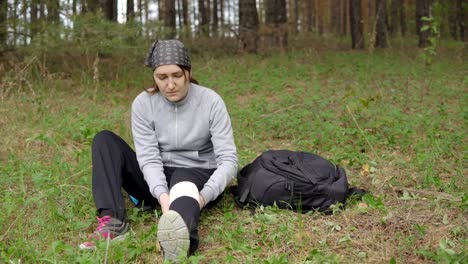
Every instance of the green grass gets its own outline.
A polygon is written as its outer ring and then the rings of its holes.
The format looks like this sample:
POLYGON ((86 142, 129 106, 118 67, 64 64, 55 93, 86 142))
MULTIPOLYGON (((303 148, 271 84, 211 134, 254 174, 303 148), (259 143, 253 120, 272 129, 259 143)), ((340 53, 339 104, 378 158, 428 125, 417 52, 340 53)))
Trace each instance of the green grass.
MULTIPOLYGON (((430 68, 425 67, 416 49, 378 50, 371 55, 366 52, 327 50, 310 48, 269 56, 238 55, 216 58, 201 54, 194 56, 194 74, 200 83, 214 89, 224 98, 231 115, 241 166, 245 165, 266 149, 290 149, 317 153, 345 167, 350 182, 371 192, 362 199, 351 201, 345 209, 337 208, 331 217, 317 213, 299 214, 271 207, 259 208, 254 213, 235 207, 232 196, 226 193, 222 202, 214 208, 203 212, 200 229, 201 237, 200 250, 186 262, 191 263, 423 263, 431 262, 466 263, 467 259, 467 157, 468 79, 467 68, 461 57, 462 46, 440 47, 439 55, 430 68)), ((60 70, 47 70, 39 58, 3 72, 0 90, 0 125, 1 129, 0 168, 0 262, 13 263, 103 263, 133 263, 162 262, 161 253, 156 241, 157 214, 140 214, 136 209, 129 209, 129 215, 134 233, 129 239, 109 246, 102 242, 95 252, 81 252, 77 247, 95 227, 94 204, 92 199, 90 145, 94 134, 103 129, 113 130, 131 144, 130 106, 133 99, 151 80, 151 74, 135 59, 116 55, 96 62, 94 57, 74 56, 84 62, 75 67, 69 62, 60 70)))

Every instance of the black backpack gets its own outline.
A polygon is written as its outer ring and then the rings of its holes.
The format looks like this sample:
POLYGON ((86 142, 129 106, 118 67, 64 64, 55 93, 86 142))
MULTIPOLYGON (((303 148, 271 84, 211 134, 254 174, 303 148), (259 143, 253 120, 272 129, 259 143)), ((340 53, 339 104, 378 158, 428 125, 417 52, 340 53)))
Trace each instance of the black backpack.
POLYGON ((344 169, 317 155, 305 152, 297 152, 286 150, 268 150, 258 157, 251 163, 242 168, 237 177, 238 185, 231 188, 231 192, 234 194, 236 202, 239 206, 243 207, 247 205, 263 205, 270 206, 275 204, 280 208, 290 209, 304 213, 312 210, 329 211, 330 205, 337 203, 344 204, 348 194, 348 182, 344 169))

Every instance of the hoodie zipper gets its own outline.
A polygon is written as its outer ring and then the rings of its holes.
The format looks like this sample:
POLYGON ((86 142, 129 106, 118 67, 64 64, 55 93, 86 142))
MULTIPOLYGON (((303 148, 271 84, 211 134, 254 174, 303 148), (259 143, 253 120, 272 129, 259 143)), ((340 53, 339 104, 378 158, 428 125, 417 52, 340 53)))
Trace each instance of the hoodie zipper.
POLYGON ((175 144, 177 150, 178 148, 178 107, 179 106, 175 105, 175 144))

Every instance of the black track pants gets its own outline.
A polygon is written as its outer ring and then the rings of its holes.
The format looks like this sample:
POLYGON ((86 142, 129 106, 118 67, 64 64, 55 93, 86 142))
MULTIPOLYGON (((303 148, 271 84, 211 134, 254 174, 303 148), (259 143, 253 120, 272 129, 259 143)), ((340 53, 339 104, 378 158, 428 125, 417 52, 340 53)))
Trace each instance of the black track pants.
MULTIPOLYGON (((152 195, 137 162, 136 154, 124 140, 115 134, 109 131, 101 131, 94 137, 92 147, 92 188, 95 204, 98 211, 105 210, 111 211, 114 217, 121 219, 125 219, 125 202, 122 192, 122 188, 130 195, 134 197, 146 207, 155 207, 159 205, 157 201, 152 195)), ((189 196, 182 196, 172 201, 169 209, 178 212, 182 217, 190 231, 190 250, 192 254, 198 246, 198 228, 200 213, 198 201, 189 196)), ((196 185, 199 192, 215 170, 214 169, 163 167, 170 190, 176 183, 186 182, 190 182, 196 185)), ((221 196, 213 202, 207 205, 210 207, 220 200, 221 196)))

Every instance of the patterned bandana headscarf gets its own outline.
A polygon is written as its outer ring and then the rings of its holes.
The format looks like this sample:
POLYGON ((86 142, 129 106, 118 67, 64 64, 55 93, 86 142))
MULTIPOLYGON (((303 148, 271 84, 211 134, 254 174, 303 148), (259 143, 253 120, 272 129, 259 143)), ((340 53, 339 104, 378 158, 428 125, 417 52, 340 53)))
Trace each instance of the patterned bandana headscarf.
POLYGON ((186 66, 191 68, 191 63, 188 51, 188 49, 184 47, 183 43, 178 40, 156 40, 152 45, 145 60, 145 65, 153 69, 153 70, 157 67, 163 65, 170 65, 172 64, 186 66))

